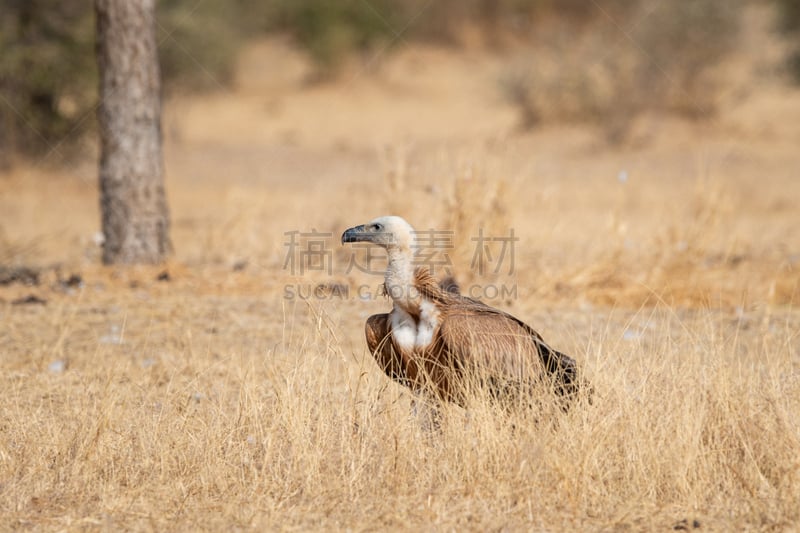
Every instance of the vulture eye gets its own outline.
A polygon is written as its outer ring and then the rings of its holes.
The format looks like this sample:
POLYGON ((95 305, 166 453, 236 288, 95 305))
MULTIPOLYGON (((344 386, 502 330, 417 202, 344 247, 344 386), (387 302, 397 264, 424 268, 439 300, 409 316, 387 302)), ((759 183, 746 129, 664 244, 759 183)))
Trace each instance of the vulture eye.
POLYGON ((382 224, 378 223, 376 223, 372 225, 372 229, 375 231, 381 231, 383 228, 382 224))

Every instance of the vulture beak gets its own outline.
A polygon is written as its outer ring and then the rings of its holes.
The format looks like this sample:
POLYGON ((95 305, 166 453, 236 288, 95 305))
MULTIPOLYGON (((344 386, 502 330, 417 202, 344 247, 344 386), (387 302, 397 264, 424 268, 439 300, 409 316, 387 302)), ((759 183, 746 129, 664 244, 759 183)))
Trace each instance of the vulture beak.
POLYGON ((360 225, 347 229, 342 235, 341 240, 342 244, 356 242, 370 242, 373 235, 366 231, 365 225, 360 225))

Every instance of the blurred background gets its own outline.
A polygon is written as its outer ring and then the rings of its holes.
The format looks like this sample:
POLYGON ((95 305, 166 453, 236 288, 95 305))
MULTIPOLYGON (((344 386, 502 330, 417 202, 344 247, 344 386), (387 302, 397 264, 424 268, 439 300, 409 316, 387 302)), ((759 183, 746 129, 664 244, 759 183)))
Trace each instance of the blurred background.
MULTIPOLYGON (((469 238, 480 227, 521 228, 522 262, 549 276, 551 292, 598 273, 568 268, 603 260, 611 272, 651 255, 652 269, 664 269, 664 253, 700 251, 691 264, 751 256, 770 261, 769 273, 796 268, 797 247, 792 238, 800 139, 800 4, 793 0, 698 0, 674 2, 651 0, 264 0, 162 0, 157 3, 157 35, 163 81, 166 179, 176 260, 182 264, 279 268, 285 261, 285 232, 318 230, 334 233, 388 211, 403 214, 419 227, 451 229, 465 235, 459 262, 469 264, 469 238)), ((11 0, 0 7, 0 264, 92 264, 98 261, 97 155, 96 115, 98 77, 94 54, 95 22, 91 3, 75 0, 11 0)))
MULTIPOLYGON (((253 61, 242 64, 242 55, 259 40, 267 48, 287 47, 307 60, 301 80, 308 84, 341 81, 358 74, 375 75, 394 53, 412 46, 469 54, 490 52, 508 60, 495 78, 497 95, 517 107, 520 127, 531 128, 554 122, 572 121, 603 122, 608 141, 623 141, 638 114, 658 110, 696 119, 713 116, 724 102, 743 98, 766 78, 781 76, 786 83, 800 82, 800 7, 793 0, 702 0, 667 3, 650 0, 555 0, 352 0, 337 2, 318 0, 162 0, 158 2, 158 28, 161 67, 168 97, 188 92, 237 90, 272 78, 274 85, 287 78, 286 64, 253 61), (746 58, 752 61, 744 78, 734 64, 746 58)), ((3 94, 1 151, 6 165, 13 155, 35 155, 59 145, 80 143, 93 126, 92 108, 97 100, 97 76, 94 55, 94 16, 92 6, 82 1, 13 0, 0 5, 0 39, 4 52, 0 65, 0 88, 3 94)))

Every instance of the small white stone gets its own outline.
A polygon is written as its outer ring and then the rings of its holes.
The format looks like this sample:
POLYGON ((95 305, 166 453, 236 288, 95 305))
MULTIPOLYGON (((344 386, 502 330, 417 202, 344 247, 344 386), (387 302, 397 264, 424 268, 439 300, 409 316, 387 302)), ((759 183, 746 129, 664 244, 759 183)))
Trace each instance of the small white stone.
POLYGON ((643 335, 641 331, 626 330, 623 334, 623 339, 626 340, 636 340, 641 339, 643 335))
POLYGON ((54 374, 59 374, 64 372, 67 368, 67 364, 65 360, 57 360, 52 362, 48 366, 48 371, 54 374))

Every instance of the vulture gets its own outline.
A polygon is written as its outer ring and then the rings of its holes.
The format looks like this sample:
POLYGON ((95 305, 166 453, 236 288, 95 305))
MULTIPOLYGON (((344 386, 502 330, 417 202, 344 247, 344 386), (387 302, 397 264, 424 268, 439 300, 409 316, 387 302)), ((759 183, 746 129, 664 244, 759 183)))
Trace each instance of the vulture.
POLYGON ((367 319, 365 330, 368 348, 387 376, 419 393, 432 393, 432 397, 466 406, 474 393, 487 393, 492 400, 516 401, 534 394, 534 387, 544 385, 565 410, 580 388, 576 363, 572 358, 548 346, 539 334, 524 322, 507 313, 460 294, 456 285, 442 286, 426 267, 415 267, 413 251, 415 231, 410 224, 399 216, 382 216, 368 223, 347 229, 342 236, 342 243, 366 242, 385 248, 389 257, 384 284, 385 294, 392 299, 392 310, 388 313, 372 315, 367 319))

